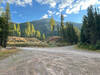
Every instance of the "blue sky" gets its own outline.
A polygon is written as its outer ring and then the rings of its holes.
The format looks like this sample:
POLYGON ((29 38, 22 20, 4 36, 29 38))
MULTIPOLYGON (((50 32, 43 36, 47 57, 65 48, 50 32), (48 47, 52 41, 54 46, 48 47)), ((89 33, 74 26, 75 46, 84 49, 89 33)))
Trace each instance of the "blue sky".
POLYGON ((11 17, 12 21, 15 22, 20 23, 28 21, 38 20, 40 19, 51 18, 49 17, 53 16, 55 20, 60 21, 60 14, 63 13, 65 20, 63 21, 71 21, 80 23, 82 22, 82 18, 84 14, 85 16, 87 8, 91 5, 93 5, 100 8, 100 0, 4 0, 3 4, 2 2, 2 6, 4 9, 7 1, 10 3, 11 17))

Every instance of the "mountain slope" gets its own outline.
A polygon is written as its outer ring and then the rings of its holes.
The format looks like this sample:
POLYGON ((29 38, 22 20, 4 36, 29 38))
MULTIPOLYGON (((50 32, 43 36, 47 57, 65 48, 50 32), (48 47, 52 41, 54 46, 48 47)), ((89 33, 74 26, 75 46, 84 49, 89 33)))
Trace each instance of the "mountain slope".
MULTIPOLYGON (((46 35, 50 35, 50 23, 49 25, 50 19, 39 19, 41 20, 37 20, 30 22, 30 23, 34 25, 35 29, 40 31, 41 33, 45 33, 46 35)), ((71 22, 73 25, 80 29, 82 25, 81 23, 77 23, 71 22)), ((23 32, 26 27, 26 23, 21 23, 20 26, 21 26, 21 30, 23 30, 23 32)), ((56 26, 60 26, 60 22, 57 22, 56 20, 56 26)), ((57 33, 55 30, 55 35, 57 33)), ((65 23, 64 23, 65 25, 67 24, 65 23)))

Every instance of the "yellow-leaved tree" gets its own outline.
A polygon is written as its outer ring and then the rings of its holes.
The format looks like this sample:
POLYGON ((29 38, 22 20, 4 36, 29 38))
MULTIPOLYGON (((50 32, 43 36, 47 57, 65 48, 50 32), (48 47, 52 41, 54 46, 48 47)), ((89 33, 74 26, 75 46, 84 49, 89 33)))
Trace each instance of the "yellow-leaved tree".
POLYGON ((17 32, 17 28, 15 23, 14 26, 13 35, 15 35, 16 37, 17 32))
POLYGON ((17 30, 17 36, 21 36, 20 24, 18 24, 17 27, 16 32, 17 30))
POLYGON ((32 30, 31 32, 31 26, 30 22, 27 22, 27 25, 25 30, 26 36, 30 37, 32 33, 31 34, 32 30))
POLYGON ((45 37, 46 39, 44 32, 42 36, 43 40, 45 40, 45 37))
POLYGON ((55 23, 55 21, 53 17, 50 19, 50 23, 51 31, 54 31, 55 23))
POLYGON ((33 23, 31 29, 32 30, 32 34, 30 35, 35 36, 35 31, 36 33, 33 23))
POLYGON ((39 40, 41 38, 41 34, 39 30, 37 30, 36 35, 36 36, 39 40))

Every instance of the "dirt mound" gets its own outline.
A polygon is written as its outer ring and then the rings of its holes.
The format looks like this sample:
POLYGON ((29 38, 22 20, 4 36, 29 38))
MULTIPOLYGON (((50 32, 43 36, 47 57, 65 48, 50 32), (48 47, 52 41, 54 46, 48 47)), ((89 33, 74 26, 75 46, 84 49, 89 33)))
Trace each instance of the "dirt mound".
POLYGON ((59 36, 53 36, 47 39, 49 40, 46 41, 51 42, 58 42, 56 41, 61 40, 61 37, 59 36))

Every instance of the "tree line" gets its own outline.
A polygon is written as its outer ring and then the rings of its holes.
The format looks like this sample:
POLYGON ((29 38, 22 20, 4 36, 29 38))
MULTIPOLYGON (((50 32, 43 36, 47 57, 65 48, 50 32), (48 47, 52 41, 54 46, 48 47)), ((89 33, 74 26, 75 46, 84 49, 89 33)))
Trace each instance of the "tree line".
MULTIPOLYGON (((79 30, 75 27, 74 27, 72 23, 66 22, 66 25, 64 25, 64 17, 62 13, 61 15, 61 22, 60 26, 57 27, 58 35, 59 36, 61 37, 63 41, 67 42, 69 44, 77 44, 79 36, 77 33, 79 33, 77 31, 79 30)), ((52 17, 50 20, 51 32, 53 32, 54 31, 56 26, 54 18, 52 17)))
POLYGON ((92 48, 95 49, 100 49, 100 16, 99 9, 97 8, 93 8, 93 6, 91 6, 88 8, 87 15, 86 14, 83 18, 83 25, 81 29, 80 43, 81 45, 85 45, 86 46, 87 45, 92 48))
MULTIPOLYGON (((75 44, 79 43, 79 45, 83 45, 84 46, 82 47, 87 46, 88 49, 90 47, 92 49, 100 49, 100 16, 99 9, 97 8, 93 8, 93 6, 90 6, 87 11, 87 15, 84 15, 83 19, 82 26, 81 30, 80 30, 73 26, 73 24, 71 23, 66 22, 66 25, 64 25, 64 17, 62 13, 61 16, 61 22, 60 27, 56 28, 58 29, 58 33, 61 34, 58 36, 61 36, 64 42, 66 42, 70 44, 75 44)), ((50 21, 51 23, 50 22, 51 27, 51 31, 53 31, 55 26, 55 22, 53 18, 53 16, 50 21)))
POLYGON ((34 25, 29 22, 28 23, 27 21, 26 26, 23 32, 22 29, 21 31, 20 24, 14 24, 13 27, 13 34, 12 32, 13 36, 22 37, 22 36, 25 37, 31 37, 29 38, 33 37, 37 38, 41 40, 45 40, 46 37, 44 33, 42 35, 40 31, 35 29, 34 25))

